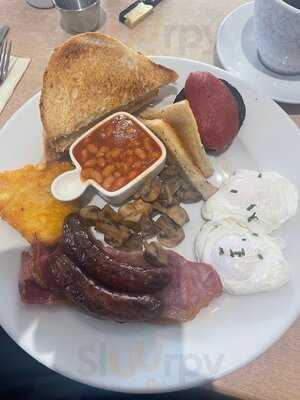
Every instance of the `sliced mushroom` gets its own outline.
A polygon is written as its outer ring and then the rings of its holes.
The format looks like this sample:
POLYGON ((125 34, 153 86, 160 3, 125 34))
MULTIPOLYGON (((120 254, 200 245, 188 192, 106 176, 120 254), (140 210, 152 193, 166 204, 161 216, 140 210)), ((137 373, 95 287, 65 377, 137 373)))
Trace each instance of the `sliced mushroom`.
POLYGON ((199 202, 202 198, 201 194, 197 191, 188 183, 184 181, 182 184, 181 188, 177 191, 176 196, 179 201, 186 204, 199 202))
POLYGON ((183 179, 179 176, 175 176, 168 179, 168 180, 164 182, 161 189, 161 193, 159 197, 159 200, 163 206, 168 207, 179 203, 175 195, 177 192, 181 187, 183 183, 183 179))
POLYGON ((110 223, 121 224, 126 226, 126 227, 131 229, 135 231, 135 232, 139 232, 140 228, 139 225, 133 222, 124 220, 118 213, 107 204, 106 204, 104 208, 100 211, 98 219, 104 222, 110 223))
POLYGON ((177 166, 174 164, 169 164, 171 165, 167 165, 160 174, 160 178, 164 181, 168 181, 169 179, 174 177, 178 177, 179 172, 177 166))
POLYGON ((177 176, 170 179, 167 183, 167 185, 171 194, 174 195, 175 195, 180 188, 181 188, 184 183, 183 179, 181 177, 177 176))
POLYGON ((123 218, 124 221, 127 221, 139 224, 144 216, 149 216, 152 210, 152 205, 143 201, 143 200, 140 199, 135 201, 134 202, 128 203, 120 207, 118 211, 119 215, 123 218))
POLYGON ((156 211, 157 211, 162 214, 167 214, 167 208, 163 206, 163 205, 158 202, 154 202, 153 205, 153 210, 156 211))
POLYGON ((141 235, 143 239, 149 239, 153 238, 158 234, 160 230, 156 225, 151 218, 147 217, 143 217, 141 221, 141 235))
POLYGON ((122 250, 129 252, 134 251, 143 250, 143 241, 140 235, 136 234, 132 236, 131 237, 125 244, 125 245, 120 248, 122 250))
POLYGON ((83 207, 80 211, 80 216, 84 219, 86 220, 94 226, 99 217, 101 210, 99 207, 95 206, 85 206, 87 207, 83 207))
POLYGON ((149 243, 145 243, 145 250, 144 254, 146 261, 147 261, 151 264, 157 266, 167 266, 168 261, 167 258, 167 254, 162 247, 158 242, 153 242, 149 243))
POLYGON ((147 180, 143 186, 141 190, 140 195, 143 201, 151 203, 155 201, 156 201, 160 194, 161 190, 161 186, 162 186, 160 178, 157 175, 155 178, 147 180))
POLYGON ((156 210, 162 214, 166 215, 167 216, 180 226, 182 226, 186 223, 190 221, 189 217, 185 209, 178 205, 173 206, 168 208, 164 207, 159 203, 155 202, 153 205, 154 210, 156 210))
POLYGON ((130 238, 132 236, 130 231, 126 226, 122 225, 111 224, 101 221, 97 221, 96 225, 96 229, 104 234, 104 238, 105 242, 117 248, 122 247, 130 238))
POLYGON ((180 206, 176 205, 167 209, 167 216, 174 221, 177 225, 182 226, 186 223, 190 221, 189 217, 185 209, 180 206))
POLYGON ((178 204, 178 200, 176 198, 174 194, 172 194, 172 188, 167 184, 163 184, 162 187, 160 195, 158 199, 161 204, 165 207, 168 207, 173 205, 178 204))
POLYGON ((137 191, 133 196, 134 201, 135 200, 139 200, 141 197, 141 191, 137 191))
POLYGON ((172 248, 178 245, 185 237, 185 235, 183 229, 169 218, 168 216, 164 215, 163 215, 156 221, 156 225, 160 228, 160 232, 158 235, 158 239, 161 244, 166 247, 171 248, 172 248))
POLYGON ((123 221, 122 222, 122 217, 110 206, 107 203, 101 210, 100 214, 99 215, 99 219, 109 221, 111 221, 117 224, 121 224, 123 221))
POLYGON ((177 198, 181 203, 190 204, 199 202, 202 198, 202 196, 198 191, 192 190, 186 191, 180 190, 176 195, 177 198))

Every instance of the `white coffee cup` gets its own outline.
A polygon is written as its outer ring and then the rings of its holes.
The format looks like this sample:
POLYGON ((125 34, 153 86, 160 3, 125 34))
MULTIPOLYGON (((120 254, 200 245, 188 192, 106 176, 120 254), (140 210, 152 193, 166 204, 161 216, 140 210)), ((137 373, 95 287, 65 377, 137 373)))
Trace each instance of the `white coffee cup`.
POLYGON ((256 38, 258 53, 263 64, 270 69, 280 74, 300 74, 300 9, 294 7, 282 0, 255 0, 255 17, 254 15, 256 38))

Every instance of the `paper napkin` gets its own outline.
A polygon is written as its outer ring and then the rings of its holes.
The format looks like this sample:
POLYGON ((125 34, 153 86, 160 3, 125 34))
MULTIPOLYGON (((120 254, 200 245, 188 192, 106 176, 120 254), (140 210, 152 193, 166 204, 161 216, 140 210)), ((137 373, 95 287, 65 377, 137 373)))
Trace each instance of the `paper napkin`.
POLYGON ((10 60, 10 64, 7 78, 0 86, 0 114, 13 93, 15 88, 25 72, 29 65, 31 60, 27 58, 21 58, 12 56, 10 60))

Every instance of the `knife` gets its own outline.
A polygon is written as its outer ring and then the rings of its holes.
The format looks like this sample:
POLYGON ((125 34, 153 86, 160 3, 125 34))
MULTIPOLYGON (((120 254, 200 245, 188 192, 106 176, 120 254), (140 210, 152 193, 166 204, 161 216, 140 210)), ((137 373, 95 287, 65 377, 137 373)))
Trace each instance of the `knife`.
POLYGON ((0 29, 0 47, 9 30, 9 27, 4 25, 5 26, 1 26, 0 29))
POLYGON ((151 13, 153 12, 153 8, 157 6, 162 0, 140 0, 136 1, 120 13, 119 18, 120 22, 121 22, 132 28, 133 27, 135 26, 151 13))

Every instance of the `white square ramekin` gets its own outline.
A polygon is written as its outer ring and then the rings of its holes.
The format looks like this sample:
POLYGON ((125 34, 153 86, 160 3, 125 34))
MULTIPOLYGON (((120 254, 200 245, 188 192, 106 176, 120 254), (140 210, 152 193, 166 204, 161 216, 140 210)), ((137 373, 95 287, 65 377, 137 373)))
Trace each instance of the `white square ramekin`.
POLYGON ((69 171, 57 177, 52 183, 51 190, 54 197, 61 201, 69 201, 74 200, 81 196, 88 186, 93 186, 105 201, 113 205, 118 205, 122 203, 135 193, 136 193, 146 180, 159 174, 164 167, 166 158, 166 150, 164 144, 141 122, 137 118, 126 112, 117 112, 97 124, 77 139, 71 146, 69 151, 70 157, 75 167, 75 170, 69 171), (86 181, 81 180, 80 176, 82 168, 73 153, 74 149, 81 141, 107 122, 119 115, 125 115, 141 127, 159 146, 161 150, 161 156, 156 162, 126 185, 118 190, 113 192, 108 191, 92 179, 84 180, 86 181))

